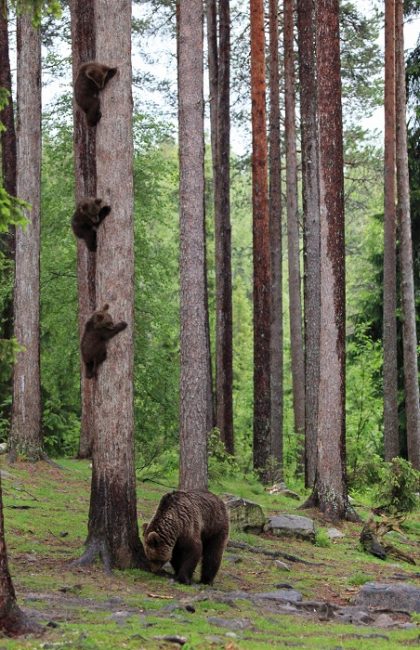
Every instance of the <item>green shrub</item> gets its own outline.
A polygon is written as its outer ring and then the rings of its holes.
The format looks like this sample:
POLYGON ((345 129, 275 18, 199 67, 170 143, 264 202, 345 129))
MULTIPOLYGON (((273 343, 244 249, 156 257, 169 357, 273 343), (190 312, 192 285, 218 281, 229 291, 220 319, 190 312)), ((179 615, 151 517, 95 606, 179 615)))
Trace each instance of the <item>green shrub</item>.
POLYGON ((410 462, 398 457, 385 465, 377 491, 377 497, 381 507, 391 514, 411 512, 417 508, 419 504, 419 500, 418 493, 420 489, 420 472, 414 469, 410 462))

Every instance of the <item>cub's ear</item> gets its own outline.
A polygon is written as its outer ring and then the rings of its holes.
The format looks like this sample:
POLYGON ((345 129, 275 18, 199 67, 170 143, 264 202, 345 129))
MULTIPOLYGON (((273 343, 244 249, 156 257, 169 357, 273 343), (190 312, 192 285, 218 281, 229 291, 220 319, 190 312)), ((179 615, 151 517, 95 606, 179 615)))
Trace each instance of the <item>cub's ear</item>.
POLYGON ((142 525, 142 530, 144 536, 146 533, 147 528, 148 526, 148 522, 144 522, 142 525))
POLYGON ((107 303, 105 303, 104 306, 103 306, 101 311, 107 311, 109 308, 109 304, 107 303))
POLYGON ((95 204, 99 206, 101 205, 102 201, 102 199, 100 198, 95 198, 95 204))
POLYGON ((159 534, 153 531, 147 535, 147 544, 151 547, 158 548, 161 542, 161 540, 159 534))
POLYGON ((117 70, 117 68, 110 68, 107 72, 106 77, 106 81, 108 81, 116 74, 117 70))

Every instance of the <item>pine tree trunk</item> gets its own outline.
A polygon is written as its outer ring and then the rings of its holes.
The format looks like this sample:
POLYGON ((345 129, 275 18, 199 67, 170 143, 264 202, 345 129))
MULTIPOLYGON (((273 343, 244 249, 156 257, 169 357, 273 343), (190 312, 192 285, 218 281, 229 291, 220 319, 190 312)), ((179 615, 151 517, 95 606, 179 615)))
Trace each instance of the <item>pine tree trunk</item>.
POLYGON ((299 462, 303 470, 304 456, 305 396, 305 376, 302 320, 299 236, 297 189, 297 163, 295 113, 295 81, 293 44, 294 40, 293 29, 294 25, 293 14, 294 0, 284 0, 284 58, 285 80, 285 124, 286 146, 287 210, 288 232, 289 305, 290 325, 291 358, 294 418, 295 431, 299 439, 299 462))
POLYGON ((209 356, 205 305, 206 301, 204 217, 204 168, 203 75, 203 9, 201 0, 179 0, 177 16, 178 22, 178 81, 180 180, 180 265, 181 303, 180 312, 181 334, 180 403, 180 489, 207 489, 207 471, 208 400, 209 386, 208 360, 209 356))
POLYGON ((125 568, 146 566, 143 548, 139 537, 136 506, 136 483, 134 457, 133 370, 134 286, 133 177, 132 103, 131 86, 131 2, 127 0, 95 0, 96 45, 102 63, 118 67, 117 73, 107 85, 100 98, 102 117, 96 128, 97 182, 97 194, 111 205, 112 211, 98 231, 97 270, 97 302, 99 306, 109 302, 111 313, 115 321, 125 320, 129 326, 107 344, 107 360, 100 367, 95 389, 95 430, 93 450, 93 463, 87 549, 80 562, 87 562, 99 553, 107 567, 125 568))
POLYGON ((4 188, 11 196, 16 196, 16 137, 12 96, 12 88, 9 51, 7 8, 6 0, 0 1, 0 87, 9 91, 10 95, 8 104, 0 113, 0 120, 6 129, 1 134, 2 170, 2 176, 4 188))
POLYGON ((17 196, 32 205, 26 212, 28 223, 25 229, 16 228, 16 265, 14 295, 14 334, 18 341, 25 349, 18 353, 14 368, 12 417, 9 458, 12 462, 20 454, 32 462, 43 458, 41 427, 40 365, 39 334, 39 287, 40 231, 40 184, 41 162, 41 51, 39 30, 32 26, 31 15, 20 15, 17 20, 17 81, 18 126, 17 131, 17 196))
MULTIPOLYGON (((75 202, 85 197, 96 197, 96 129, 87 126, 85 114, 80 110, 74 101, 73 105, 74 125, 75 202)), ((95 59, 94 2, 85 2, 85 0, 71 0, 70 6, 72 33, 72 60, 73 84, 76 78, 78 69, 81 64, 95 59)), ((83 334, 85 322, 96 308, 96 288, 95 284, 96 262, 95 253, 89 252, 83 240, 77 239, 77 267, 79 312, 78 317, 80 340, 83 334)), ((81 358, 81 429, 78 454, 78 458, 90 458, 92 454, 92 449, 94 425, 94 383, 85 377, 83 362, 81 358)))
POLYGON ((265 44, 264 27, 264 7, 263 0, 250 0, 251 18, 251 88, 252 110, 252 191, 253 213, 253 256, 254 278, 253 296, 254 346, 254 414, 253 437, 253 464, 264 483, 270 480, 268 468, 271 451, 271 425, 270 352, 271 318, 271 280, 270 235, 268 192, 268 156, 266 126, 265 44))
POLYGON ((215 180, 215 236, 216 258, 216 425, 219 429, 227 452, 233 455, 234 449, 232 390, 232 284, 231 261, 230 188, 230 5, 229 0, 222 0, 219 4, 219 24, 217 122, 217 172, 215 180))
POLYGON ((396 273, 396 235, 395 176, 396 155, 395 108, 395 0, 385 0, 385 97, 384 101, 385 119, 384 166, 384 276, 383 307, 383 348, 384 358, 383 367, 384 399, 384 450, 385 460, 389 461, 399 454, 398 413, 397 390, 397 324, 396 320, 397 300, 396 273))
POLYGON ((283 472, 283 326, 282 319, 283 315, 282 292, 282 232, 281 177, 280 122, 279 89, 279 48, 278 25, 278 0, 270 0, 269 7, 269 22, 270 44, 269 54, 270 94, 269 131, 269 197, 271 264, 271 357, 270 361, 271 377, 271 454, 275 460, 280 479, 283 472))
POLYGON ((304 230, 304 265, 305 369, 305 487, 313 487, 315 481, 317 446, 316 438, 318 410, 320 315, 320 233, 319 210, 319 176, 316 102, 315 21, 314 0, 298 0, 297 7, 298 19, 299 70, 302 158, 302 183, 304 230))
POLYGON ((403 328, 404 376, 408 458, 415 469, 420 470, 420 416, 417 347, 415 301, 414 287, 409 185, 406 119, 406 95, 405 78, 403 4, 403 0, 396 0, 395 14, 396 44, 395 56, 396 62, 396 76, 395 81, 396 93, 396 156, 398 207, 398 217, 400 232, 401 302, 402 300, 403 328))
POLYGON ((0 631, 7 636, 16 636, 26 634, 41 632, 41 628, 35 623, 30 621, 23 613, 17 605, 15 593, 8 566, 6 545, 5 540, 2 494, 1 483, 0 479, 0 631))
POLYGON ((320 216, 321 248, 321 302, 320 371, 317 446, 317 472, 312 500, 329 519, 335 520, 353 517, 349 507, 346 486, 345 461, 345 299, 344 246, 344 193, 340 57, 339 22, 339 0, 318 0, 316 28, 319 132, 320 216))

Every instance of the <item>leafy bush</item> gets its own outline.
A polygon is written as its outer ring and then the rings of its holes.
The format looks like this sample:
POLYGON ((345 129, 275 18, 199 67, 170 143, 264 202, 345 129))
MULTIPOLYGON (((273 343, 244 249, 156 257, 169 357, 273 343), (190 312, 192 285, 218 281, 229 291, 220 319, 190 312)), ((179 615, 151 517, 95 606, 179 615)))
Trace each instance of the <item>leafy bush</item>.
POLYGON ((316 531, 315 538, 315 546, 323 548, 327 548, 331 546, 332 544, 331 540, 326 529, 322 528, 318 528, 316 531))
POLYGON ((208 465, 209 479, 214 481, 231 476, 237 475, 239 472, 239 468, 235 458, 226 452, 224 445, 220 437, 220 430, 214 427, 209 434, 208 443, 208 465))
POLYGON ((377 497, 380 503, 381 507, 391 514, 410 512, 416 509, 419 504, 420 476, 420 472, 414 469, 409 461, 399 458, 395 458, 390 462, 385 464, 377 492, 377 497))

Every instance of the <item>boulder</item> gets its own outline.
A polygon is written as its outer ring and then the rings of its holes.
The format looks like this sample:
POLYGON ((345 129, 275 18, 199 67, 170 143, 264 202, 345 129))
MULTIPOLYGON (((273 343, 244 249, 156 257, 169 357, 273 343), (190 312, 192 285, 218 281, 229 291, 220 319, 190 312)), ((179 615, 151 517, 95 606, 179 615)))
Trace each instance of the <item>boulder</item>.
POLYGON ((333 540, 344 538, 346 536, 341 531, 336 528, 331 528, 327 530, 327 534, 330 539, 333 540))
POLYGON ((300 592, 296 590, 292 589, 280 589, 270 592, 263 592, 255 594, 255 598, 265 600, 270 600, 283 602, 294 603, 302 601, 302 596, 300 592))
POLYGON ((223 498, 228 510, 230 522, 232 528, 246 532, 251 532, 258 533, 262 532, 266 519, 263 511, 260 505, 254 502, 246 500, 242 498, 231 495, 225 495, 223 498))
POLYGON ((355 600, 356 605, 368 606, 369 607, 394 611, 403 611, 420 613, 420 588, 409 584, 391 584, 370 582, 365 584, 360 590, 355 600))
POLYGON ((264 528, 265 531, 280 537, 284 536, 291 537, 296 537, 313 542, 315 541, 315 525, 313 520, 309 518, 297 515, 284 515, 271 516, 264 528))

